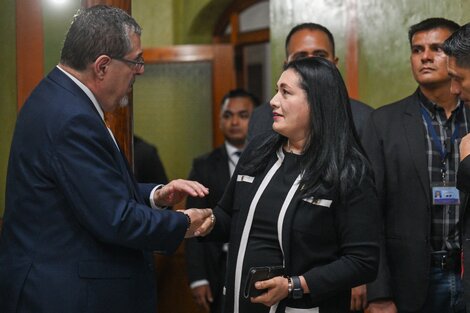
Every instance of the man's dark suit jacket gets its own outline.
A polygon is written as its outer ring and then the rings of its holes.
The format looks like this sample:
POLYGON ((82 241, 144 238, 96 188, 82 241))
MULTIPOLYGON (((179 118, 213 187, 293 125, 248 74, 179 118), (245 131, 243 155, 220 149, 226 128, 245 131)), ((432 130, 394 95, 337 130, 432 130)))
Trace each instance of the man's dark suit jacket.
POLYGON ((139 137, 134 135, 134 173, 136 178, 139 183, 150 183, 167 184, 168 180, 163 164, 160 158, 156 147, 148 143, 139 137))
MULTIPOLYGON (((249 122, 248 139, 249 141, 255 136, 264 132, 272 130, 273 119, 272 116, 272 110, 269 103, 265 103, 254 110, 249 122)), ((363 129, 366 122, 373 109, 369 106, 361 102, 356 100, 350 99, 351 105, 352 118, 358 134, 361 139, 362 137, 363 129)))
POLYGON ((464 289, 464 296, 467 309, 470 308, 470 218, 468 208, 470 204, 470 156, 468 156, 460 162, 459 167, 457 174, 457 185, 458 189, 466 193, 463 199, 463 207, 465 208, 464 221, 462 224, 463 231, 462 240, 463 244, 464 258, 464 273, 463 277, 464 289))
MULTIPOLYGON (((225 274, 226 253, 222 251, 222 243, 204 242, 200 242, 194 238, 186 241, 186 258, 189 283, 206 278, 209 282, 214 301, 211 307, 211 313, 215 313, 222 312, 222 296, 225 274)), ((209 188, 210 192, 208 196, 204 198, 196 198, 188 197, 186 208, 214 208, 221 198, 230 178, 230 174, 228 162, 228 158, 225 146, 224 144, 211 152, 195 159, 188 179, 198 181, 209 188)))
POLYGON ((384 227, 381 250, 381 262, 377 281, 368 286, 368 301, 389 298, 396 302, 399 310, 416 311, 424 304, 428 288, 432 249, 430 242, 430 234, 432 199, 427 163, 425 140, 425 132, 420 109, 420 101, 416 91, 414 94, 398 102, 379 108, 373 112, 364 130, 362 139, 363 145, 375 171, 375 178, 379 200, 381 204, 384 227))
POLYGON ((149 207, 149 196, 154 184, 137 184, 130 172, 128 166, 91 101, 81 89, 59 69, 55 68, 34 90, 19 114, 13 138, 8 169, 4 221, 0 244, 0 313, 23 312, 66 312, 70 313, 89 312, 155 312, 156 296, 151 250, 174 251, 183 239, 187 226, 187 218, 182 214, 164 210, 154 210, 149 207))

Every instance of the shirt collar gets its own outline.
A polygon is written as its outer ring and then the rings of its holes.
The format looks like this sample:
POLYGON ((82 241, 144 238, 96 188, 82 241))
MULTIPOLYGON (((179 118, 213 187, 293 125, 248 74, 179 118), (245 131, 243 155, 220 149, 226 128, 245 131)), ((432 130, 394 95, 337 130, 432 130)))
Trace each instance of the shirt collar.
POLYGON ((239 149, 238 148, 231 144, 227 141, 225 141, 225 146, 227 153, 229 157, 232 157, 234 153, 238 151, 243 151, 239 149))
POLYGON ((103 121, 104 121, 104 113, 102 109, 91 90, 75 77, 74 76, 63 69, 58 65, 56 67, 60 70, 72 80, 79 87, 80 87, 89 98, 92 102, 99 114, 103 121))
MULTIPOLYGON (((430 100, 423 94, 419 88, 418 87, 417 91, 421 104, 431 115, 434 118, 438 110, 443 110, 443 108, 436 103, 430 100)), ((457 104, 452 113, 453 114, 459 109, 462 103, 460 100, 457 100, 457 104)))

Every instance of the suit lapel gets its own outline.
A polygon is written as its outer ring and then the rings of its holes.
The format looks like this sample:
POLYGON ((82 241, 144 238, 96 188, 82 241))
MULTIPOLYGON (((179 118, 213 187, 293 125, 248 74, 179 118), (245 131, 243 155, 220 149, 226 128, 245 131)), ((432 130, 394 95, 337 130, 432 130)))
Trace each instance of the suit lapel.
POLYGON ((84 103, 87 103, 92 111, 96 113, 97 119, 99 119, 102 123, 108 136, 107 135, 108 142, 113 148, 113 154, 114 158, 118 164, 122 175, 126 182, 135 199, 140 202, 144 203, 138 190, 138 186, 132 173, 125 157, 122 153, 120 147, 119 149, 113 139, 109 133, 106 125, 99 114, 90 98, 88 97, 82 89, 58 68, 54 68, 49 74, 48 77, 55 82, 71 92, 76 96, 82 99, 84 103))
POLYGON ((282 235, 282 243, 285 263, 285 267, 290 270, 291 266, 290 242, 291 242, 290 236, 292 232, 292 227, 289 226, 293 224, 293 218, 300 200, 301 200, 300 192, 300 188, 298 188, 287 209, 284 218, 283 222, 282 235))
POLYGON ((228 153, 227 153, 225 145, 222 145, 219 150, 220 151, 220 155, 219 162, 217 162, 217 174, 220 182, 228 183, 230 179, 229 160, 228 153))
POLYGON ((126 181, 129 188, 134 196, 135 199, 140 203, 145 203, 141 195, 138 191, 139 190, 137 181, 136 181, 129 164, 127 161, 127 159, 120 148, 114 147, 116 148, 114 149, 119 151, 119 153, 115 153, 115 157, 117 160, 119 164, 121 169, 122 175, 126 181))
POLYGON ((403 122, 405 136, 404 140, 406 140, 410 156, 413 162, 422 187, 429 205, 429 202, 431 198, 430 191, 430 185, 428 169, 428 162, 426 156, 425 134, 419 105, 420 101, 416 92, 411 99, 410 103, 406 105, 404 113, 403 122))

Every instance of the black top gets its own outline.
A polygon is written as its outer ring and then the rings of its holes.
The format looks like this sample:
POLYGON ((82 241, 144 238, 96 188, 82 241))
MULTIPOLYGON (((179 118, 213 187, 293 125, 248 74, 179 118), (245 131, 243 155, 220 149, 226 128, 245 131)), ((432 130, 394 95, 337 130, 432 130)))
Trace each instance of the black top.
MULTIPOLYGON (((299 155, 285 152, 285 157, 283 163, 274 175, 260 198, 255 211, 244 259, 242 279, 242 286, 245 286, 245 282, 250 268, 256 266, 262 266, 283 265, 283 257, 279 242, 277 226, 280 211, 286 197, 295 180, 300 172, 299 155)), ((250 299, 246 299, 240 293, 240 312, 269 312, 269 308, 261 304, 250 303, 250 299)))
MULTIPOLYGON (((283 249, 286 275, 304 277, 310 291, 302 297, 311 301, 311 307, 319 307, 320 312, 349 312, 351 288, 375 280, 379 256, 378 241, 378 203, 371 176, 367 175, 357 186, 353 188, 340 200, 335 192, 325 195, 304 196, 298 188, 289 202, 288 207, 280 222, 282 230, 281 244, 283 249)), ((223 196, 214 210, 216 221, 213 231, 201 240, 230 240, 225 290, 224 307, 225 312, 243 313, 253 311, 247 310, 243 311, 240 307, 240 292, 243 292, 243 260, 238 263, 238 256, 241 251, 245 255, 248 237, 243 240, 243 236, 250 236, 244 230, 247 219, 251 222, 253 218, 249 211, 250 205, 268 172, 282 156, 274 152, 263 172, 254 176, 243 169, 252 161, 257 147, 267 139, 264 135, 254 137, 245 149, 223 196)), ((280 301, 276 313, 284 312, 286 306, 299 308, 290 304, 290 299, 286 298, 280 301)))

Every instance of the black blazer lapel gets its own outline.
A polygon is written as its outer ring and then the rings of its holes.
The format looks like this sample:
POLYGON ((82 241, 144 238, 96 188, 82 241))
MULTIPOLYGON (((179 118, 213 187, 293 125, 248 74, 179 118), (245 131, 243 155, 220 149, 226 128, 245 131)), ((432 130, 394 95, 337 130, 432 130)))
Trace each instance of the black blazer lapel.
POLYGON ((405 110, 403 118, 403 124, 405 135, 404 141, 406 139, 409 150, 410 156, 413 162, 422 187, 429 205, 431 197, 430 192, 430 185, 428 169, 427 168, 428 164, 426 156, 425 133, 420 109, 419 105, 420 101, 416 92, 411 102, 407 104, 405 110))
POLYGON ((230 179, 230 175, 229 162, 228 154, 226 150, 225 145, 222 145, 219 150, 220 152, 220 157, 217 163, 217 167, 216 171, 220 182, 226 184, 227 184, 230 179))
MULTIPOLYGON (((291 257, 290 251, 291 247, 290 246, 290 240, 292 229, 293 218, 297 207, 302 198, 300 195, 300 188, 298 188, 288 207, 282 223, 282 245, 286 269, 288 270, 291 268, 290 259, 291 261, 290 255, 291 257)), ((291 274, 290 272, 285 274, 291 274)))

